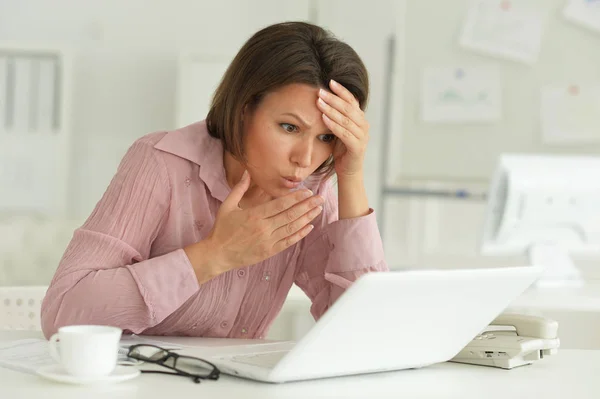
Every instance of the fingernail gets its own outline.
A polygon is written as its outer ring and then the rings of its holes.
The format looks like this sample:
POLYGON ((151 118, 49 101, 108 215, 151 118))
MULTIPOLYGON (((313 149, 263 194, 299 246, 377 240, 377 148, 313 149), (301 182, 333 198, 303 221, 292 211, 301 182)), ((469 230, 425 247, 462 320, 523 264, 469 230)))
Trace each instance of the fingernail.
POLYGON ((326 97, 328 93, 323 89, 320 89, 319 91, 319 95, 323 97, 326 97))
POLYGON ((319 97, 318 102, 321 106, 325 106, 326 104, 321 97, 320 99, 319 97))
POLYGON ((330 80, 330 84, 331 84, 335 86, 339 85, 339 83, 332 79, 330 80))
POLYGON ((315 196, 312 200, 311 198, 311 202, 310 202, 312 206, 315 206, 323 204, 324 202, 323 198, 320 196, 315 196))
POLYGON ((313 194, 314 193, 310 190, 305 190, 304 192, 303 190, 302 197, 304 198, 308 198, 312 196, 313 194))

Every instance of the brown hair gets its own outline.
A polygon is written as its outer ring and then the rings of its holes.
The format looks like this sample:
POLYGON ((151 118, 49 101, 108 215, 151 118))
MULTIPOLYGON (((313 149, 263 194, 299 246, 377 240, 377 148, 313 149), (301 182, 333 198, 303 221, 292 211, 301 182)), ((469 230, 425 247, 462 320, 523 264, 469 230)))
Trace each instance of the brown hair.
MULTIPOLYGON (((288 84, 301 83, 317 87, 329 88, 329 81, 333 79, 344 86, 356 97, 363 111, 366 107, 369 89, 368 73, 361 59, 350 46, 334 37, 332 33, 318 26, 304 22, 285 22, 268 26, 254 34, 242 47, 229 66, 214 94, 206 122, 210 135, 222 141, 224 149, 240 160, 245 161, 245 155, 243 149, 243 127, 241 116, 245 107, 254 108, 266 94, 288 84)), ((314 172, 330 176, 333 172, 333 158, 331 157, 314 172)))

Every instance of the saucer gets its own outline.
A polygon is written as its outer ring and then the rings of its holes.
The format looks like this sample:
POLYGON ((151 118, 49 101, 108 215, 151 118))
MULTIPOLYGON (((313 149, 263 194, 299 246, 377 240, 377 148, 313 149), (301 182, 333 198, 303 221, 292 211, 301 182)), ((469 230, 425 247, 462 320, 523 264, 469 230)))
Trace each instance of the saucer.
POLYGON ((129 366, 117 366, 111 374, 105 376, 93 377, 81 377, 68 374, 61 365, 58 364, 54 365, 50 365, 39 368, 36 372, 39 375, 50 380, 64 383, 75 384, 115 383, 133 379, 141 374, 140 370, 129 366))

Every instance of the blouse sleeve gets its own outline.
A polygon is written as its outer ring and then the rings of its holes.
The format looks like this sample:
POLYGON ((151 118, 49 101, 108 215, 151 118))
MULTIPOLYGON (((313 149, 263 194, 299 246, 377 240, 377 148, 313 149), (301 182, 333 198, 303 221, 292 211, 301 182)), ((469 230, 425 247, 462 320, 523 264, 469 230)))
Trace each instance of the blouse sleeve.
POLYGON ((179 307, 200 288, 189 260, 182 249, 149 259, 152 244, 168 214, 170 202, 170 187, 166 168, 150 140, 143 138, 132 145, 121 162, 105 193, 84 225, 76 230, 62 258, 42 304, 41 319, 43 331, 47 338, 61 326, 76 324, 97 324, 112 325, 138 334, 159 323, 179 307))
POLYGON ((388 271, 388 267, 384 258, 383 247, 376 220, 375 212, 371 209, 369 214, 365 216, 349 219, 338 220, 338 202, 335 190, 330 179, 319 187, 318 193, 326 199, 320 217, 313 221, 314 229, 301 243, 301 249, 295 279, 295 283, 305 292, 312 302, 311 313, 315 319, 319 319, 325 312, 343 293, 352 283, 362 275, 369 272, 388 271))

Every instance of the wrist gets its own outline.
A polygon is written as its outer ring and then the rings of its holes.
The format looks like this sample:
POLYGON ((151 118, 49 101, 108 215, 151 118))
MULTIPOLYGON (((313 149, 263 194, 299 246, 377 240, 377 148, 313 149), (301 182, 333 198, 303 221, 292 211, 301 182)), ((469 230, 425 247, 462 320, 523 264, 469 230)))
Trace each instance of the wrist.
POLYGON ((369 215, 370 211, 364 183, 362 171, 359 173, 350 175, 338 176, 338 219, 340 220, 354 218, 369 215))
POLYGON ((199 283, 202 284, 218 276, 227 270, 221 263, 218 258, 216 248, 210 241, 208 238, 183 248, 193 268, 199 283))
POLYGON ((351 174, 337 174, 337 178, 338 184, 344 184, 353 185, 358 184, 363 185, 364 179, 364 175, 362 171, 363 170, 359 171, 359 172, 351 174))

